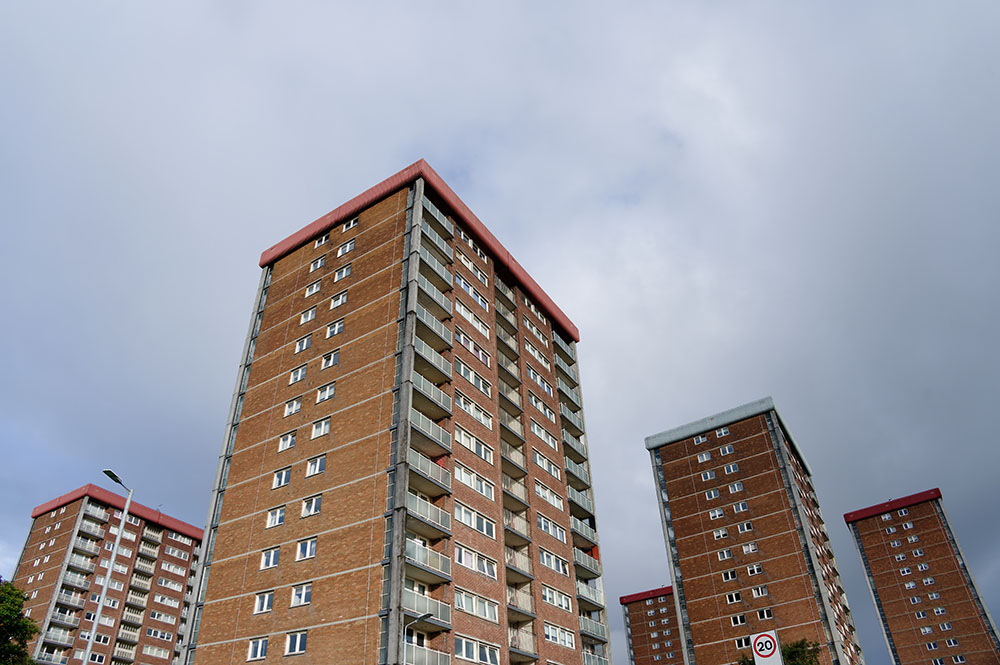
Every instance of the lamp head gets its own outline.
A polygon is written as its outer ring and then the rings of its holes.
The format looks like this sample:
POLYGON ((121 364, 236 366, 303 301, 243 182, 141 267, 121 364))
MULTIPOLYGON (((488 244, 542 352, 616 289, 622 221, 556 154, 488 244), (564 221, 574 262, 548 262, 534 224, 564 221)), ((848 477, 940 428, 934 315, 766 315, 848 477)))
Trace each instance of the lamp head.
POLYGON ((113 470, 109 469, 104 469, 102 472, 114 482, 128 489, 122 480, 113 470))

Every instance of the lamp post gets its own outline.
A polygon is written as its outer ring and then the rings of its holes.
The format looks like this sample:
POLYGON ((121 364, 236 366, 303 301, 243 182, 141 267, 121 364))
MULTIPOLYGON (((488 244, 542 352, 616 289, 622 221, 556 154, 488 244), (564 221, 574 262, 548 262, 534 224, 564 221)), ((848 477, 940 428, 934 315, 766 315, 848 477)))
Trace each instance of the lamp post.
POLYGON ((430 618, 434 614, 430 612, 426 612, 403 624, 404 653, 403 662, 406 663, 406 651, 410 645, 406 639, 406 633, 407 627, 421 621, 430 618))
POLYGON ((96 635, 103 609, 121 538, 124 530, 133 493, 132 489, 126 486, 118 475, 110 469, 104 469, 103 473, 114 482, 124 488, 128 492, 119 527, 109 559, 109 565, 102 585, 102 589, 95 614, 92 627, 87 642, 87 646, 82 659, 84 664, 89 664, 96 635))

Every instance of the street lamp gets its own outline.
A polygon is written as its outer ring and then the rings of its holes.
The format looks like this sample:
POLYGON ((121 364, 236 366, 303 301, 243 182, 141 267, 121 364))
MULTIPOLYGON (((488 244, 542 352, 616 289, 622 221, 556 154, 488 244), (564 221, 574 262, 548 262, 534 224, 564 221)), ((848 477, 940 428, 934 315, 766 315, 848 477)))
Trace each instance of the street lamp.
POLYGON ((127 519, 129 509, 133 494, 133 490, 125 485, 121 478, 112 469, 104 469, 103 473, 114 482, 124 488, 128 492, 119 527, 109 559, 108 569, 105 575, 99 600, 88 639, 87 646, 82 659, 85 664, 89 663, 97 631, 100 621, 112 573, 114 569, 115 560, 127 519))
POLYGON ((404 649, 404 653, 403 662, 406 663, 406 651, 410 645, 406 638, 406 633, 407 627, 416 623, 428 619, 434 615, 430 612, 426 612, 405 623, 404 621, 403 627, 404 649))

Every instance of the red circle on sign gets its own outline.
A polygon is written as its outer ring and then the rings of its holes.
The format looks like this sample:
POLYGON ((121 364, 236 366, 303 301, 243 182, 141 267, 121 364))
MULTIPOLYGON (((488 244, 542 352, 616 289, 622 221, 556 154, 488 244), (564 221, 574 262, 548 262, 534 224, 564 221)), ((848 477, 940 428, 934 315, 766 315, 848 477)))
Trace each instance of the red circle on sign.
POLYGON ((769 635, 761 635, 754 639, 753 650, 755 654, 763 658, 768 658, 775 653, 777 646, 776 640, 769 635))

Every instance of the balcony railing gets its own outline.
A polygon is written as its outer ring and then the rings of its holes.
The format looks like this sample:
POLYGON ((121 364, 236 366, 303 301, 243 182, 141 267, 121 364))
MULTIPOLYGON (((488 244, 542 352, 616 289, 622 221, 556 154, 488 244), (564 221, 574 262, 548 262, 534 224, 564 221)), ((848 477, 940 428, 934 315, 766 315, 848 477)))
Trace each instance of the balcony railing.
POLYGON ((494 276, 494 284, 497 291, 507 298, 511 305, 515 305, 515 295, 512 289, 499 279, 494 276))
POLYGON ((593 603, 604 607, 604 592, 600 589, 586 585, 579 581, 577 581, 577 593, 579 596, 589 600, 593 603))
POLYGON ((104 538, 106 532, 104 528, 87 520, 83 520, 80 525, 80 531, 88 534, 100 539, 104 538))
POLYGON ((123 626, 119 631, 118 636, 118 640, 125 641, 132 643, 138 643, 140 634, 138 628, 131 628, 127 626, 123 626))
POLYGON ((81 608, 85 605, 85 600, 83 596, 68 593, 60 591, 57 596, 56 601, 61 604, 68 605, 72 607, 81 608))
POLYGON ((570 405, 575 407, 574 411, 582 408, 582 401, 579 393, 561 378, 557 377, 557 387, 559 392, 570 400, 570 405))
POLYGON ((526 538, 530 538, 530 522, 523 516, 510 510, 505 508, 504 511, 504 522, 505 526, 520 534, 526 538))
POLYGON ((447 469, 437 464, 414 449, 410 447, 407 457, 409 464, 415 469, 427 477, 450 489, 451 485, 451 474, 447 469))
POLYGON ((432 272, 432 276, 436 276, 440 281, 438 284, 440 288, 446 289, 451 288, 453 278, 451 273, 442 263, 432 256, 428 250, 424 247, 420 247, 419 254, 422 265, 426 265, 432 272))
POLYGON ((588 448, 581 438, 579 439, 563 429, 561 430, 563 443, 573 452, 582 459, 577 461, 581 461, 589 456, 588 448))
POLYGON ((155 566, 141 559, 136 559, 134 566, 135 570, 138 570, 146 573, 151 574, 155 573, 155 566))
POLYGON ((145 542, 141 542, 138 548, 138 552, 140 555, 155 559, 158 557, 159 551, 159 547, 151 545, 145 542))
POLYGON ((537 651, 534 633, 526 629, 518 629, 511 627, 509 629, 509 645, 511 649, 515 649, 522 652, 535 654, 537 651))
POLYGON ((441 554, 412 540, 407 540, 405 547, 406 557, 419 564, 436 571, 446 576, 451 576, 451 559, 447 556, 441 554))
POLYGON ((424 210, 429 213, 434 220, 438 224, 446 231, 448 236, 450 237, 454 235, 453 225, 445 216, 428 198, 424 197, 422 200, 424 210))
POLYGON ((578 436, 584 432, 584 425, 582 419, 578 415, 574 413, 564 404, 560 402, 560 414, 564 423, 570 426, 568 428, 572 433, 575 428, 575 435, 578 436))
POLYGON ((68 561, 68 565, 75 568, 91 572, 95 569, 96 565, 94 561, 88 557, 86 557, 74 554, 69 557, 68 561))
POLYGON ((416 280, 419 288, 427 295, 432 302, 444 312, 446 316, 450 317, 452 313, 452 303, 448 297, 425 277, 418 273, 416 280))
POLYGON ((513 404, 519 409, 522 409, 522 402, 521 397, 517 390, 500 380, 499 385, 499 389, 501 396, 502 396, 513 404))
POLYGON ((436 346, 432 347, 440 351, 453 346, 453 337, 451 332, 440 320, 424 307, 418 303, 416 306, 416 314, 417 320, 421 322, 431 330, 440 338, 441 342, 435 342, 436 346))
POLYGON ((596 654, 585 652, 583 654, 583 665, 609 665, 610 661, 606 658, 596 654))
POLYGON ((451 662, 451 655, 447 653, 431 649, 414 644, 406 643, 405 648, 404 661, 406 665, 449 665, 451 662))
POLYGON ((576 362, 576 355, 573 349, 568 342, 567 342, 557 333, 553 332, 552 336, 555 348, 566 356, 568 361, 572 362, 576 362))
POLYGON ((515 354, 519 354, 519 349, 517 343, 516 338, 504 329, 501 327, 497 329, 497 337, 509 347, 515 354))
POLYGON ((557 354, 554 358, 557 369, 561 370, 570 380, 573 385, 579 385, 579 375, 576 369, 572 367, 557 354))
POLYGON ((577 490, 571 486, 567 486, 568 494, 569 499, 586 510, 590 514, 594 515, 594 507, 593 500, 584 492, 577 490))
POLYGON ((80 617, 71 613, 59 611, 55 611, 50 614, 50 623, 54 623, 66 626, 77 627, 80 622, 80 617))
POLYGON ((113 652, 113 658, 118 659, 125 660, 130 662, 134 660, 136 651, 136 647, 125 647, 120 645, 116 645, 113 652))
POLYGON ((608 628, 604 624, 584 616, 580 616, 580 625, 581 631, 584 631, 599 638, 604 641, 607 641, 608 637, 608 628))
POLYGON ((130 586, 145 591, 149 591, 151 588, 151 580, 147 579, 134 575, 130 582, 130 586))
POLYGON ((92 505, 88 505, 85 510, 85 513, 90 516, 103 522, 107 522, 110 516, 108 511, 99 508, 92 505))
POLYGON ((423 499, 412 494, 407 494, 407 509, 415 515, 436 526, 443 531, 450 532, 451 515, 423 499))
POLYGON ((435 599, 417 593, 409 589, 403 589, 403 607, 418 614, 431 613, 432 618, 447 624, 451 624, 451 606, 435 599))
POLYGON ((584 522, 571 515, 570 520, 571 530, 581 535, 590 541, 596 544, 597 542, 597 531, 584 522))
POLYGON ((415 352, 426 360, 438 371, 443 375, 442 380, 451 379, 452 375, 452 370, 451 363, 421 339, 418 337, 414 339, 415 352))
POLYGON ((506 411, 500 410, 499 413, 501 424, 506 427, 512 432, 522 439, 524 436, 524 429, 520 419, 509 414, 506 411))
POLYGON ((534 612, 532 596, 526 591, 511 586, 507 586, 507 601, 509 605, 525 612, 532 613, 534 612))
POLYGON ((526 457, 522 450, 519 449, 506 442, 502 441, 501 444, 501 454, 515 464, 523 468, 526 468, 526 457))
POLYGON ((584 485, 589 487, 591 484, 589 471, 585 465, 574 462, 570 459, 566 457, 565 462, 565 466, 568 472, 572 474, 582 481, 584 485))
POLYGON ((64 584, 82 589, 89 589, 90 585, 89 579, 85 576, 77 573, 70 572, 66 572, 62 580, 64 584))
POLYGON ((130 591, 129 591, 125 599, 125 603, 138 607, 145 608, 149 594, 142 594, 130 591))
POLYGON ((528 503, 528 490, 524 483, 517 481, 506 474, 502 474, 502 483, 503 489, 521 500, 525 503, 528 503))
POLYGON ((35 660, 39 663, 46 665, 66 665, 68 662, 68 655, 58 654, 51 652, 42 651, 35 660))
POLYGON ((144 612, 126 607, 122 614, 122 622, 137 625, 141 625, 143 622, 144 612))
POLYGON ((414 370, 411 376, 414 386, 442 409, 450 414, 452 409, 452 398, 430 381, 414 370))
POLYGON ((514 378, 519 381, 520 381, 519 369, 515 363, 507 358, 503 354, 498 354, 498 366, 506 371, 514 378))
POLYGON ((96 555, 100 553, 100 546, 92 541, 82 538, 75 539, 73 547, 78 550, 88 553, 92 555, 96 555))
POLYGON ((500 301, 496 299, 495 303, 496 311, 500 316, 513 330, 517 330, 517 320, 514 312, 500 301))
POLYGON ((449 452, 451 451, 451 434, 435 423, 429 418, 415 408, 411 408, 410 418, 411 424, 421 434, 428 438, 449 452))
POLYGON ((43 639, 46 642, 67 647, 72 645, 74 643, 75 639, 74 635, 68 631, 51 629, 45 632, 43 639))
POLYGON ((433 230, 426 220, 421 220, 421 233, 426 238, 450 261, 453 259, 453 250, 439 234, 433 230))
POLYGON ((147 527, 143 530, 142 538, 158 544, 162 542, 162 530, 154 530, 147 527))
POLYGON ((601 563, 595 558, 576 548, 574 548, 574 563, 575 563, 590 571, 598 576, 602 574, 602 570, 601 563))

